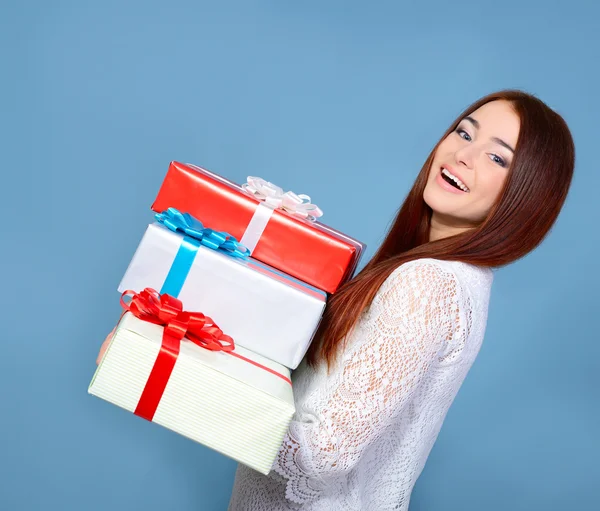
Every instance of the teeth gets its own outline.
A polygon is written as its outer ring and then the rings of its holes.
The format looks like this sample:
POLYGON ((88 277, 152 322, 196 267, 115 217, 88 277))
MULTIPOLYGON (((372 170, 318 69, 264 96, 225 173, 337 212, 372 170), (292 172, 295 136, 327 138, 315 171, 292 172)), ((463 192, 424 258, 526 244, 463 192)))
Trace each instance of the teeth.
POLYGON ((462 181, 448 171, 446 168, 442 168, 442 174, 443 174, 454 181, 458 186, 461 190, 468 193, 470 191, 467 186, 463 184, 462 181))

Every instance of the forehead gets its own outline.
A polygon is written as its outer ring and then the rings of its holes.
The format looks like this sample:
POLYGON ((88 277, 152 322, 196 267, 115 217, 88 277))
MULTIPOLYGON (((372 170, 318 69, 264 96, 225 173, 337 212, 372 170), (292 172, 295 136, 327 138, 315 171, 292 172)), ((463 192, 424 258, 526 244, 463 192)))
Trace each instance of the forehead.
POLYGON ((500 138, 512 145, 516 145, 520 128, 520 118, 510 103, 506 101, 499 100, 487 103, 469 115, 478 122, 480 126, 480 132, 488 134, 490 136, 500 138))

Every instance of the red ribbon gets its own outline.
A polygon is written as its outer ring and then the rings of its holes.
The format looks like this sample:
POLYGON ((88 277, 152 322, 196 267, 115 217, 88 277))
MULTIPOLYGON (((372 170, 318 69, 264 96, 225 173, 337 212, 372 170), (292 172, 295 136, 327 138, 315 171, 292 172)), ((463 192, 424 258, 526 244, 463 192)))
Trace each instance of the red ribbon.
POLYGON ((222 351, 246 361, 279 377, 291 384, 290 379, 271 369, 234 352, 235 346, 232 338, 224 334, 211 318, 199 312, 191 312, 183 311, 183 306, 181 301, 167 294, 161 295, 153 289, 147 288, 139 293, 129 290, 123 293, 121 299, 121 305, 139 319, 159 325, 164 326, 161 348, 139 401, 134 414, 152 421, 174 367, 180 351, 181 341, 185 338, 203 348, 213 351, 222 351), (127 303, 124 299, 129 296, 132 300, 127 303))

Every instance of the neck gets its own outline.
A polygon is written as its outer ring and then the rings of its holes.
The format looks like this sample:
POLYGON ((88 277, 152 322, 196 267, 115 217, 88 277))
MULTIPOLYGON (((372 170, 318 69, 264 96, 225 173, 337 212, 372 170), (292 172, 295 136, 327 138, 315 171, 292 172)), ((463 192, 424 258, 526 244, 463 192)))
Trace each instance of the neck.
POLYGON ((475 227, 443 215, 439 215, 434 212, 431 217, 429 233, 429 242, 435 241, 462 233, 475 227))

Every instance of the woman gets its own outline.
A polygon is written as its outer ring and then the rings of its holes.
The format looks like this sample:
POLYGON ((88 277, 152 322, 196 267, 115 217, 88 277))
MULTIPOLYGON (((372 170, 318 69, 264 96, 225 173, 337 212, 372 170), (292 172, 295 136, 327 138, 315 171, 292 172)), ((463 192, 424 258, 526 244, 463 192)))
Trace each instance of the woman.
POLYGON ((449 129, 427 159, 382 246, 363 270, 330 299, 316 339, 293 378, 297 411, 269 476, 264 476, 242 465, 238 467, 229 511, 275 511, 291 509, 318 511, 366 511, 407 510, 412 490, 440 430, 444 418, 480 348, 485 329, 492 276, 492 269, 515 261, 538 246, 555 221, 568 193, 574 167, 574 144, 567 126, 561 117, 536 98, 519 91, 504 91, 485 97, 469 107, 449 129))
POLYGON ((435 441, 448 410, 477 355, 484 336, 493 269, 515 261, 538 246, 555 221, 566 197, 574 169, 574 144, 563 119, 535 97, 518 91, 504 91, 485 97, 468 108, 448 130, 427 159, 382 246, 363 270, 330 298, 315 341, 293 377, 296 413, 269 476, 264 476, 242 465, 238 467, 229 511, 275 511, 293 509, 316 511, 365 511, 408 510, 411 492, 435 441))

